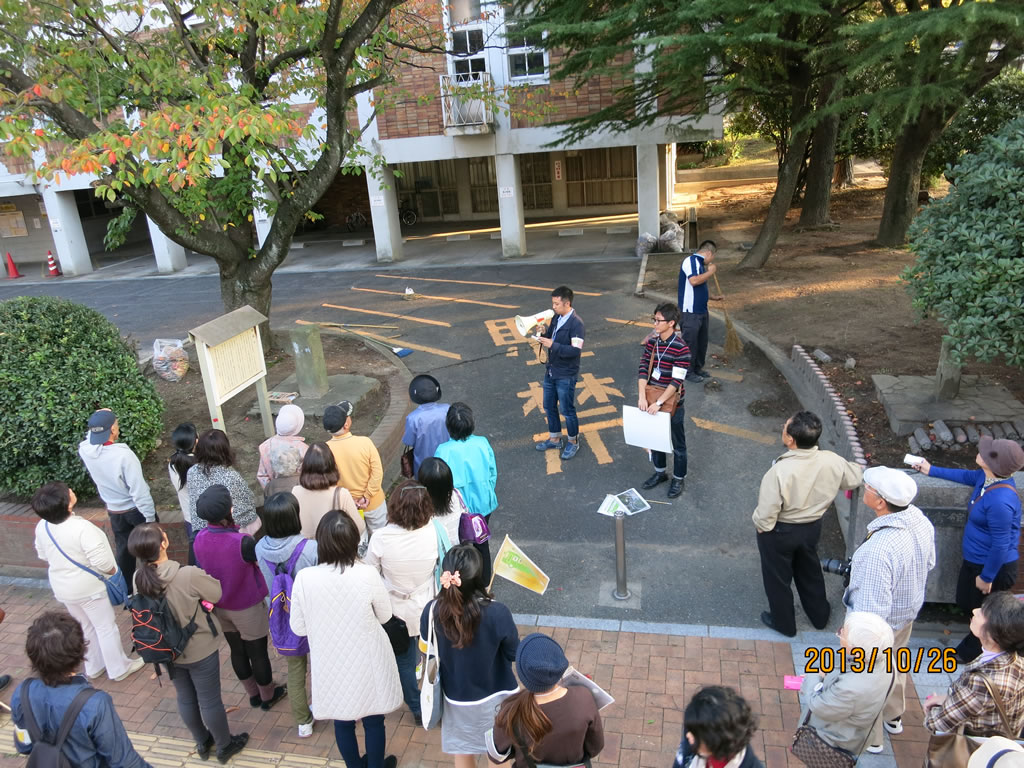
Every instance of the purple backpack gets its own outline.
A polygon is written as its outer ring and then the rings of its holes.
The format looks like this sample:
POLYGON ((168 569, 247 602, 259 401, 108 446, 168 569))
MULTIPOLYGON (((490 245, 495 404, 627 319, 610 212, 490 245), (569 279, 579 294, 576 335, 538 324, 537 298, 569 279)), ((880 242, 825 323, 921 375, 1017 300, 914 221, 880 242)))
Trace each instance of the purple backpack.
POLYGON ((279 653, 284 656, 300 656, 309 654, 308 638, 298 635, 290 628, 290 614, 291 596, 294 580, 294 572, 307 540, 303 539, 295 548, 287 563, 273 563, 265 559, 264 563, 274 574, 270 592, 269 625, 271 642, 279 653))

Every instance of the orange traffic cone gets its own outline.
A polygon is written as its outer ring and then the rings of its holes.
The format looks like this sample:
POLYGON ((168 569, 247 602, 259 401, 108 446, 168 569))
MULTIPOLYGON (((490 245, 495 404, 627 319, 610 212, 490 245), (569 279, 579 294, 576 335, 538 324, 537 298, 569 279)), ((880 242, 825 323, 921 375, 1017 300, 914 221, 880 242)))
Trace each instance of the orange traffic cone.
POLYGON ((58 277, 63 275, 59 268, 51 251, 48 250, 47 257, 47 261, 48 277, 58 277))
POLYGON ((18 270, 9 251, 6 254, 7 279, 15 279, 24 277, 18 270))

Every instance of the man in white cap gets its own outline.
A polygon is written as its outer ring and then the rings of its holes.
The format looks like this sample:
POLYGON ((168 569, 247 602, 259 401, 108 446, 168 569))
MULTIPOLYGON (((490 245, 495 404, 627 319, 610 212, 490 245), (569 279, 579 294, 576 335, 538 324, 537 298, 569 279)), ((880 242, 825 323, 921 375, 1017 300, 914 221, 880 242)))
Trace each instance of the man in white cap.
MULTIPOLYGON (((861 502, 877 515, 867 526, 867 537, 854 553, 851 564, 850 579, 843 600, 848 610, 874 613, 884 619, 894 631, 893 659, 900 648, 907 647, 915 619, 924 601, 928 572, 935 566, 934 526, 912 502, 918 491, 916 482, 903 471, 886 467, 874 467, 863 471, 864 490, 861 502)), ((882 728, 895 735, 903 731, 901 719, 905 708, 904 692, 906 675, 897 672, 893 686, 885 703, 881 716, 872 729, 867 751, 877 753, 883 750, 882 728)))
POLYGON ((107 510, 115 543, 115 560, 125 579, 129 595, 133 592, 133 577, 137 560, 127 550, 128 538, 134 527, 143 523, 157 521, 155 506, 139 459, 129 446, 118 442, 120 428, 117 416, 109 409, 100 409, 93 413, 88 422, 88 433, 77 450, 107 510))

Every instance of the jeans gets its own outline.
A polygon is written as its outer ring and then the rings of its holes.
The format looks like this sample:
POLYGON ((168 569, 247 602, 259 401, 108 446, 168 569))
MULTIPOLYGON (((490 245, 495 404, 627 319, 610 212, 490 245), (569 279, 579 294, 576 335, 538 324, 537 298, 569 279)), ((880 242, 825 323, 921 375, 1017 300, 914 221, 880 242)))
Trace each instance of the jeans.
MULTIPOLYGON (((685 410, 683 398, 680 397, 675 411, 670 418, 670 424, 673 452, 673 477, 680 479, 685 478, 687 471, 687 454, 685 432, 685 410)), ((659 451, 651 451, 652 462, 657 472, 665 474, 667 467, 667 454, 659 451)))
POLYGON ((691 356, 690 372, 694 374, 704 374, 706 355, 708 344, 709 317, 707 313, 697 314, 689 312, 681 312, 681 331, 684 341, 689 348, 691 356))
POLYGON ((203 745, 209 735, 213 735, 218 750, 228 748, 231 738, 226 712, 221 697, 219 652, 215 652, 201 661, 186 664, 178 663, 174 665, 175 674, 173 680, 177 695, 178 711, 196 744, 203 745))
POLYGON ((559 413, 559 407, 565 420, 567 433, 570 438, 575 438, 579 431, 575 405, 575 399, 576 377, 553 378, 549 375, 545 375, 543 386, 543 406, 546 414, 549 434, 561 434, 561 427, 559 413))
POLYGON ((419 690, 416 679, 416 667, 419 660, 418 635, 409 638, 409 646, 406 652, 396 656, 397 665, 405 702, 414 715, 420 715, 419 690))
MULTIPOLYGON (((366 751, 366 768, 382 768, 385 755, 385 718, 383 714, 366 716, 362 718, 366 751)), ((339 750, 347 768, 359 768, 363 765, 355 732, 355 721, 334 720, 336 740, 339 750)))
POLYGON ((82 626, 87 643, 85 657, 85 671, 88 676, 94 676, 105 669, 110 680, 125 673, 131 661, 124 653, 113 607, 110 603, 105 589, 101 594, 78 601, 70 601, 63 603, 68 611, 82 626))
POLYGON ((145 523, 145 517, 135 508, 124 512, 112 513, 108 511, 108 515, 115 542, 115 559, 119 569, 123 572, 129 596, 134 591, 133 578, 136 566, 136 559, 128 551, 127 544, 130 533, 136 526, 145 523))
POLYGON ((289 699, 293 716, 298 725, 308 724, 314 720, 309 707, 306 683, 308 660, 308 655, 287 656, 287 665, 288 673, 287 682, 289 699))

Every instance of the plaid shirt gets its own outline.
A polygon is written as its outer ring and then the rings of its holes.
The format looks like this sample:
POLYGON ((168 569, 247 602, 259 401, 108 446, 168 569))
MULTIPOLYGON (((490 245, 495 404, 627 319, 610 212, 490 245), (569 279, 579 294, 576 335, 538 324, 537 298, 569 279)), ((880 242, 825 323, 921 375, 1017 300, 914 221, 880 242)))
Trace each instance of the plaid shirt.
POLYGON ((868 537, 853 554, 849 585, 842 600, 848 609, 873 613, 883 618, 896 632, 915 619, 924 601, 928 572, 935 566, 934 527, 917 506, 910 505, 906 510, 877 517, 867 525, 868 537))
POLYGON ((1005 652, 983 663, 980 659, 967 665, 961 675, 950 687, 944 705, 927 709, 925 724, 932 732, 953 732, 963 724, 967 733, 978 736, 1004 735, 1015 738, 1024 726, 1024 658, 1012 652, 1005 652), (1007 734, 995 702, 982 678, 982 673, 987 677, 1000 696, 1012 729, 1011 734, 1007 734))

